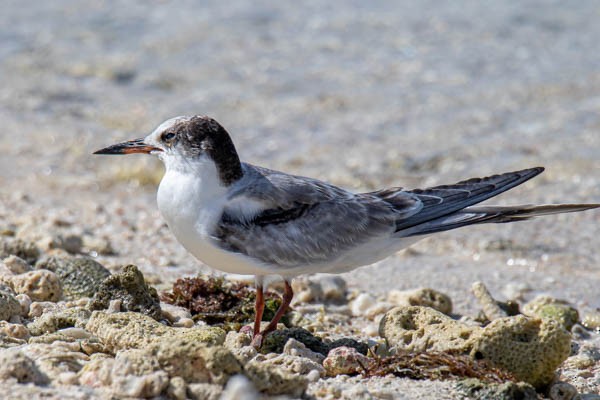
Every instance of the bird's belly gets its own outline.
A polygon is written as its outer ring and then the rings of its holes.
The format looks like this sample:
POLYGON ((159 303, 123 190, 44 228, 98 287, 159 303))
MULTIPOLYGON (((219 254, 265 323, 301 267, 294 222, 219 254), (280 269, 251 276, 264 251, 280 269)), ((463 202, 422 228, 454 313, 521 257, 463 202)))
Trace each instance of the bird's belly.
POLYGON ((242 254, 230 252, 224 250, 220 248, 214 243, 214 239, 201 235, 195 236, 184 234, 179 234, 174 232, 179 242, 196 258, 203 263, 212 268, 224 272, 236 274, 251 275, 262 275, 274 273, 269 267, 258 262, 242 254))

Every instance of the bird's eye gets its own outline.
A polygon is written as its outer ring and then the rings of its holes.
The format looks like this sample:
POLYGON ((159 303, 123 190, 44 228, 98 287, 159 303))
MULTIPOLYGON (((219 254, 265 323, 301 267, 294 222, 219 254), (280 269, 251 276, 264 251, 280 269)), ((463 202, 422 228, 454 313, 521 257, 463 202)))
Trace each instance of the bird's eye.
POLYGON ((171 133, 166 133, 162 135, 162 140, 165 141, 169 141, 175 138, 175 133, 169 132, 171 133))

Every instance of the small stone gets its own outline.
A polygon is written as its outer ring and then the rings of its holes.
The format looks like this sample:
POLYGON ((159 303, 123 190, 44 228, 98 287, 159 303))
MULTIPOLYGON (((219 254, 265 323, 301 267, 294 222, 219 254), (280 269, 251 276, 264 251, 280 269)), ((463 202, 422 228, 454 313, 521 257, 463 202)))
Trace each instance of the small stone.
POLYGON ((481 306, 486 319, 490 321, 501 318, 507 317, 508 315, 499 305, 497 301, 493 298, 491 294, 485 285, 481 282, 474 282, 472 285, 472 291, 481 306))
POLYGON ((90 311, 84 308, 75 307, 73 308, 59 308, 55 310, 45 312, 40 316, 30 323, 27 326, 33 336, 39 336, 45 334, 52 333, 62 329, 73 327, 84 328, 91 314, 90 311))
POLYGON ((0 321, 6 321, 10 320, 14 316, 21 315, 21 306, 18 300, 11 294, 5 291, 0 291, 0 321))
POLYGON ((114 377, 111 386, 114 394, 119 397, 150 398, 157 397, 165 390, 168 385, 169 381, 168 375, 163 371, 155 371, 139 376, 128 374, 130 375, 122 375, 119 371, 114 377))
POLYGON ((549 398, 552 400, 572 400, 577 394, 577 389, 572 385, 568 383, 564 382, 557 382, 552 384, 548 392, 549 398))
POLYGON ((65 308, 64 304, 59 304, 52 302, 36 302, 38 301, 30 303, 29 318, 36 318, 40 317, 44 313, 54 311, 61 310, 65 308))
POLYGON ((183 307, 161 302, 160 306, 162 313, 162 317, 166 319, 170 322, 175 326, 182 326, 177 324, 182 320, 188 320, 192 321, 192 327, 193 323, 192 316, 189 310, 183 307))
POLYGON ((373 360, 357 352, 356 349, 347 347, 339 347, 331 350, 323 362, 323 365, 328 376, 332 377, 343 374, 348 375, 358 374, 359 373, 365 371, 373 360))
POLYGON ((184 379, 176 376, 170 379, 169 384, 167 388, 166 394, 168 399, 183 400, 187 400, 187 385, 184 379))
POLYGON ((31 264, 35 263, 40 255, 40 250, 34 243, 26 241, 19 239, 0 237, 0 259, 8 257, 11 255, 14 255, 26 261, 27 263, 31 264))
POLYGON ((5 336, 17 339, 28 340, 30 337, 30 333, 28 329, 24 325, 11 323, 4 321, 0 321, 0 334, 5 336))
POLYGON ((83 245, 83 241, 81 236, 73 234, 69 234, 67 235, 58 235, 53 242, 53 246, 50 248, 59 248, 64 250, 72 254, 80 253, 83 245))
POLYGON ((302 343, 292 338, 290 338, 286 343, 283 350, 283 354, 299 357, 303 357, 319 364, 322 364, 325 356, 319 353, 313 351, 309 349, 302 343))
POLYGON ((494 383, 484 382, 475 378, 462 379, 457 383, 456 387, 458 391, 464 393, 467 399, 496 400, 511 400, 515 399, 524 400, 539 400, 540 398, 532 386, 524 382, 516 382, 494 383))
POLYGON ((10 283, 15 292, 19 294, 26 294, 34 301, 47 301, 56 302, 60 300, 62 296, 62 291, 59 278, 52 271, 40 269, 28 272, 10 277, 10 283))
POLYGON ((26 317, 29 313, 29 309, 31 306, 31 298, 25 294, 22 293, 15 296, 15 298, 19 303, 20 308, 21 306, 21 315, 22 317, 26 317))
POLYGON ((7 268, 14 274, 19 274, 31 271, 32 267, 23 259, 15 255, 11 255, 2 261, 7 268))
POLYGON ((289 329, 281 329, 270 333, 263 338, 263 343, 261 349, 260 349, 262 353, 282 353, 287 342, 291 338, 305 345, 309 349, 315 352, 325 355, 329 352, 329 347, 321 339, 316 337, 308 331, 302 328, 291 328, 289 329))
POLYGON ((600 312, 590 312, 586 314, 585 314, 583 319, 582 321, 582 325, 586 328, 590 330, 594 330, 599 331, 600 329, 600 312))
POLYGON ((308 385, 308 381, 305 376, 300 375, 296 372, 292 372, 285 368, 269 362, 258 357, 249 361, 244 367, 245 375, 251 380, 258 391, 271 395, 285 394, 294 397, 299 397, 305 392, 308 385))
POLYGON ((108 237, 99 237, 87 235, 83 235, 83 246, 91 253, 95 253, 99 255, 112 255, 116 254, 116 253, 108 237))
POLYGON ((425 306, 430 307, 447 315, 452 312, 452 302, 449 296, 433 289, 427 288, 421 288, 417 289, 404 291, 393 290, 388 293, 387 301, 398 306, 425 306))
POLYGON ((260 397, 253 383, 249 379, 242 375, 234 375, 228 382, 219 400, 258 400, 260 397))
POLYGON ((373 307, 376 302, 375 298, 367 293, 361 293, 351 302, 350 306, 352 315, 355 316, 364 316, 369 308, 373 307))
POLYGON ((336 275, 318 275, 318 278, 321 285, 323 294, 324 300, 335 301, 342 301, 346 299, 347 289, 347 284, 345 280, 341 277, 336 275))
POLYGON ((326 274, 318 274, 311 276, 305 276, 297 278, 292 281, 292 288, 296 294, 295 297, 299 302, 305 302, 340 301, 345 300, 346 296, 347 286, 345 280, 339 276, 326 274))
POLYGON ((191 400, 220 400, 223 390, 222 386, 220 385, 205 383, 192 383, 188 385, 187 394, 191 400))
POLYGON ((42 373, 31 359, 25 355, 22 351, 14 349, 6 349, 4 350, 0 350, 0 381, 5 381, 11 378, 15 379, 20 383, 33 383, 38 385, 42 385, 48 383, 48 378, 42 373))
POLYGON ((121 311, 133 311, 148 315, 157 320, 162 319, 162 315, 159 298, 156 289, 147 285, 142 274, 135 265, 127 265, 120 273, 112 275, 105 279, 99 286, 89 306, 91 310, 100 310, 107 309, 111 300, 117 299, 122 301, 121 306, 121 311))
POLYGON ((576 324, 579 320, 579 315, 577 309, 569 305, 566 301, 557 299, 547 296, 538 296, 523 307, 523 313, 530 316, 534 316, 543 319, 554 320, 563 326, 566 330, 570 331, 574 324, 576 324))
POLYGON ((99 289, 103 281, 112 274, 102 265, 90 258, 82 257, 69 257, 65 258, 59 257, 48 257, 37 262, 36 268, 40 269, 43 268, 54 272, 60 279, 63 291, 64 298, 68 300, 77 299, 84 297, 92 297, 99 289))

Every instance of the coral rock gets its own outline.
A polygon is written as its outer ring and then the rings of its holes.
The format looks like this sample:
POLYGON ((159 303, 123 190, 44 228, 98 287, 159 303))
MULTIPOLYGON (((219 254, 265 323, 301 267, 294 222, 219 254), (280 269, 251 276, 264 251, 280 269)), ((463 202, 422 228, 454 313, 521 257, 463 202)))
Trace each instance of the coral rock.
POLYGON ((50 257, 45 259, 39 260, 36 264, 37 269, 43 268, 54 272, 60 279, 63 291, 64 298, 68 300, 84 297, 92 297, 98 290, 101 286, 101 283, 111 274, 108 270, 100 264, 92 259, 81 257, 70 257, 66 258, 58 257, 50 257))
POLYGON ((28 329, 24 325, 20 324, 15 324, 4 321, 0 321, 0 336, 5 336, 13 338, 18 339, 26 340, 30 338, 30 333, 28 329))
POLYGON ((149 316, 157 320, 162 319, 162 315, 159 298, 155 289, 147 285, 142 274, 135 265, 127 265, 122 272, 110 276, 103 281, 99 286, 89 306, 91 310, 102 310, 108 308, 111 300, 121 300, 121 311, 135 311, 149 316))
POLYGON ((271 395, 286 394, 295 397, 300 397, 305 391, 308 385, 308 380, 303 376, 286 368, 271 362, 267 362, 263 357, 259 355, 244 366, 244 373, 253 383, 257 390, 271 395))
POLYGON ((19 274, 31 271, 32 268, 26 261, 19 257, 14 255, 11 255, 2 261, 5 266, 14 274, 19 274))
POLYGON ((339 348, 332 349, 324 360, 323 365, 328 376, 336 376, 342 374, 348 374, 346 375, 356 374, 365 371, 373 360, 359 353, 356 349, 347 347, 337 347, 339 348))
POLYGON ((26 261, 27 263, 32 264, 37 260, 40 255, 40 250, 34 243, 26 241, 20 239, 8 238, 0 238, 0 258, 4 258, 9 256, 14 255, 26 261))
POLYGON ((0 351, 0 381, 6 381, 7 379, 14 378, 20 383, 46 384, 48 380, 46 376, 42 373, 39 370, 33 361, 22 352, 16 349, 5 349, 0 351))
POLYGON ((523 313, 530 316, 534 316, 543 319, 548 319, 553 320, 562 325, 565 329, 570 331, 574 324, 576 324, 579 320, 579 315, 577 309, 569 305, 566 301, 557 299, 547 296, 538 296, 523 307, 523 313))
POLYGON ((166 326, 145 315, 132 312, 109 314, 104 312, 94 311, 86 326, 87 330, 99 338, 109 351, 115 352, 122 349, 143 348, 160 341, 168 342, 178 338, 210 345, 219 345, 224 343, 225 333, 222 329, 214 327, 176 328, 166 326))
POLYGON ((410 306, 408 307, 397 307, 385 314, 380 323, 379 331, 381 336, 385 338, 389 347, 396 347, 415 352, 421 352, 429 350, 456 353, 464 353, 469 351, 473 344, 473 337, 482 329, 476 326, 468 326, 452 319, 444 314, 429 307, 410 306))
POLYGON ((419 288, 419 289, 403 291, 395 290, 390 291, 387 298, 388 301, 398 306, 423 306, 430 307, 442 313, 447 315, 452 312, 452 302, 449 296, 433 289, 427 288, 419 288))
POLYGON ((19 294, 26 294, 34 301, 47 301, 56 302, 60 300, 62 296, 62 291, 59 278, 52 272, 48 270, 40 269, 16 275, 10 277, 10 283, 15 292, 19 294))
POLYGON ((13 316, 17 315, 21 315, 21 306, 18 300, 11 294, 5 291, 0 291, 0 321, 6 321, 10 320, 13 316))
POLYGON ((518 379, 529 383, 538 389, 542 388, 553 380, 556 368, 569 356, 571 348, 571 335, 556 321, 534 319, 519 315, 495 320, 485 327, 476 339, 470 354, 476 359, 483 359, 487 361, 493 366, 510 372, 518 379))
POLYGON ((50 333, 54 333, 58 330, 71 327, 76 327, 80 328, 85 327, 91 313, 89 310, 79 307, 75 307, 71 308, 58 308, 55 310, 49 310, 45 312, 39 317, 27 325, 28 328, 33 336, 37 336, 50 333))

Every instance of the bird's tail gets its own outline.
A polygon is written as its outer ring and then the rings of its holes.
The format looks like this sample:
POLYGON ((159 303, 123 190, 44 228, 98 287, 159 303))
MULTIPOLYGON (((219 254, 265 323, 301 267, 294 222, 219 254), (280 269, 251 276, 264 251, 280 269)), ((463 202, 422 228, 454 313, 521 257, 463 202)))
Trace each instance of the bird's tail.
POLYGON ((485 223, 503 223, 521 221, 530 219, 534 217, 555 214, 583 211, 600 207, 600 204, 557 204, 555 205, 528 205, 506 206, 477 206, 469 207, 448 215, 428 221, 428 222, 415 226, 404 231, 402 236, 408 236, 427 235, 433 233, 449 230, 469 225, 485 223))

